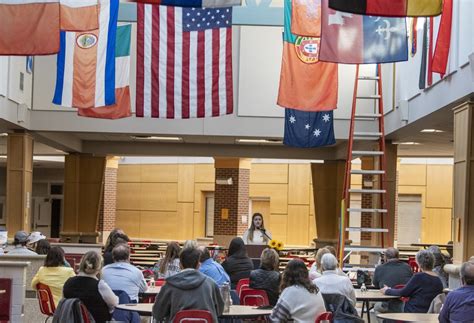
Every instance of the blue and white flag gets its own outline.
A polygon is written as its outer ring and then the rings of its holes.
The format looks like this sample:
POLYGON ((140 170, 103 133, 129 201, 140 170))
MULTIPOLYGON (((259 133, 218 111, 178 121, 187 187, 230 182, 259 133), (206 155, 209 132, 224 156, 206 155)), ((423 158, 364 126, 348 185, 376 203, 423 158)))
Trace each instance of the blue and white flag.
POLYGON ((309 148, 326 146, 335 144, 335 140, 333 122, 333 111, 309 112, 286 108, 285 111, 285 126, 284 139, 283 143, 288 146, 303 148, 309 148))

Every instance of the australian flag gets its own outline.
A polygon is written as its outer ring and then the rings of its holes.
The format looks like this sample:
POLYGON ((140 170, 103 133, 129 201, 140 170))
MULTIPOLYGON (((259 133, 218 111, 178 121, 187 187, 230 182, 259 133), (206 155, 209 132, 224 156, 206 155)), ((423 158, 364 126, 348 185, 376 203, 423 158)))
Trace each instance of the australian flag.
POLYGON ((335 144, 335 140, 333 122, 333 111, 313 112, 308 112, 286 108, 285 111, 285 122, 284 145, 302 148, 309 148, 326 146, 335 144))

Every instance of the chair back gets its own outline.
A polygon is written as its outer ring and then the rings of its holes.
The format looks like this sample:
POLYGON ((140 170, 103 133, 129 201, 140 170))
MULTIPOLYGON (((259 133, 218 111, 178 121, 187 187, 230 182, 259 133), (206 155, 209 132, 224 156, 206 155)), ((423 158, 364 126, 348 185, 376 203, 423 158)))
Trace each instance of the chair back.
POLYGON ((160 278, 155 281, 155 286, 158 287, 162 286, 166 284, 166 280, 162 278, 160 278))
POLYGON ((36 292, 39 303, 40 310, 42 314, 49 316, 53 316, 56 309, 53 296, 49 286, 41 283, 36 284, 37 291, 38 292, 36 292))
POLYGON ((413 273, 415 273, 419 272, 419 267, 414 256, 410 256, 408 260, 408 264, 412 270, 413 273))
POLYGON ((199 322, 206 323, 212 323, 213 321, 212 315, 209 311, 203 310, 180 310, 175 316, 173 320, 173 323, 195 323, 199 322))
POLYGON ((333 313, 329 312, 324 312, 320 314, 316 317, 315 323, 319 323, 325 321, 326 321, 332 322, 333 317, 333 313))
POLYGON ((85 305, 81 302, 80 305, 81 312, 82 318, 84 323, 90 323, 90 314, 85 305))
POLYGON ((0 278, 0 290, 2 290, 2 293, 0 293, 0 322, 9 322, 11 319, 11 305, 12 299, 11 295, 12 289, 12 279, 8 278, 0 278))
POLYGON ((240 303, 241 305, 250 306, 266 306, 270 305, 268 297, 266 291, 262 290, 252 289, 245 289, 241 291, 240 298, 240 303))
POLYGON ((250 284, 249 278, 244 278, 239 280, 236 286, 236 291, 239 296, 239 298, 242 290, 243 289, 248 289, 250 284))
MULTIPOLYGON (((138 312, 115 309, 113 313, 112 317, 115 321, 122 322, 136 323, 140 323, 140 317, 138 313, 138 312)), ((113 292, 119 299, 119 304, 126 304, 131 303, 130 297, 129 296, 125 291, 121 290, 113 290, 113 292)))

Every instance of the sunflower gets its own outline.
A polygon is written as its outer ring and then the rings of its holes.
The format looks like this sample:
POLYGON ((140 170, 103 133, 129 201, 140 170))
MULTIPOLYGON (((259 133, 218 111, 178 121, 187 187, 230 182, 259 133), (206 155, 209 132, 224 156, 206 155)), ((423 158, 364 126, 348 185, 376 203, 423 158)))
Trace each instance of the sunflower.
POLYGON ((276 250, 280 251, 282 250, 284 246, 283 242, 279 241, 278 241, 276 245, 276 250))
POLYGON ((278 243, 277 241, 272 239, 272 240, 269 241, 268 244, 269 247, 274 249, 276 248, 278 243))

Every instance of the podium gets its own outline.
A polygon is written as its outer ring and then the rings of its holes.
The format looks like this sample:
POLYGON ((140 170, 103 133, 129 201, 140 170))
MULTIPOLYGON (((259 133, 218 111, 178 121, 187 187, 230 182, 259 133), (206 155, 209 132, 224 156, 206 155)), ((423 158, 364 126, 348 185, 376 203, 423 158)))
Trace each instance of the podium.
POLYGON ((262 251, 266 248, 268 248, 268 246, 266 245, 246 245, 247 252, 249 257, 252 258, 256 258, 260 259, 262 251))

